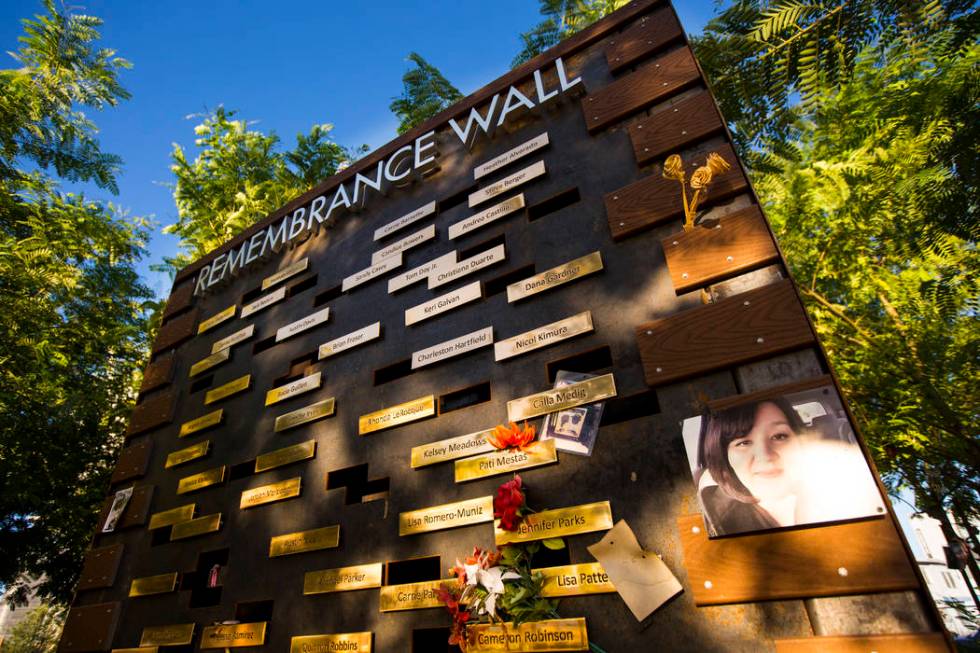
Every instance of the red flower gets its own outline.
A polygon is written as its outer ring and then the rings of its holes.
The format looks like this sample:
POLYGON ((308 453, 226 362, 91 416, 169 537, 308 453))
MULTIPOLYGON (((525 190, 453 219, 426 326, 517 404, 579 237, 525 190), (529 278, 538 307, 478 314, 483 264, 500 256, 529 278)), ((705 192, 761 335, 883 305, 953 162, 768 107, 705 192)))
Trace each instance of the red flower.
POLYGON ((525 420, 523 427, 518 427, 515 423, 511 422, 509 428, 503 425, 498 425, 494 430, 493 434, 487 437, 487 441, 497 449, 518 448, 524 448, 534 440, 535 436, 535 430, 534 426, 529 426, 525 420))
POLYGON ((515 475, 512 480, 499 486, 494 502, 494 517, 500 519, 500 528, 507 531, 517 531, 521 520, 521 512, 525 505, 525 496, 522 490, 522 482, 519 475, 515 475))

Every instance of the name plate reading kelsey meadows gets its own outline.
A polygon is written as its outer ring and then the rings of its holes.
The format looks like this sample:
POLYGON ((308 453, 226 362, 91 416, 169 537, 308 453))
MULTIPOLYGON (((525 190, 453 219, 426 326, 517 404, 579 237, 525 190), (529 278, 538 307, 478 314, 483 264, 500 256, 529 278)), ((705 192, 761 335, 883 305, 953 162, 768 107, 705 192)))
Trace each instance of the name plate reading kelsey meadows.
POLYGON ((308 316, 278 329, 276 333, 276 342, 280 342, 294 336, 309 330, 328 321, 330 308, 327 307, 308 316))
POLYGON ((178 577, 178 572, 157 575, 137 578, 132 579, 128 597, 139 597, 173 592, 176 588, 178 577))
POLYGON ((264 291, 290 278, 307 270, 309 266, 309 258, 307 257, 293 263, 289 265, 281 270, 262 280, 261 290, 264 291))
POLYGON ((332 548, 336 548, 339 544, 340 528, 339 524, 321 528, 275 536, 270 539, 269 557, 277 557, 332 548))
POLYGON ((288 499, 298 497, 301 492, 301 477, 296 477, 287 480, 246 490, 242 492, 240 500, 240 509, 244 510, 255 507, 288 499))
POLYGON ((329 398, 290 412, 277 417, 275 421, 274 431, 279 432, 328 417, 333 415, 335 410, 335 398, 329 398))
POLYGON ((308 572, 304 576, 304 595, 308 595, 375 588, 381 587, 383 563, 369 564, 308 572))
POLYGON ((416 369, 466 353, 493 344, 493 326, 482 329, 419 351, 413 352, 411 362, 411 369, 416 369))
POLYGON ((560 388, 545 391, 507 402, 508 421, 516 422, 575 407, 615 397, 617 393, 613 374, 605 374, 560 388))
POLYGON ((433 201, 383 226, 375 230, 373 240, 376 241, 401 229, 436 212, 436 202, 433 201))
POLYGON ((336 339, 320 345, 318 352, 318 360, 322 360, 336 354, 379 338, 381 334, 381 322, 376 322, 358 330, 336 339))
POLYGON ((382 586, 380 590, 379 607, 379 612, 389 612, 443 607, 444 605, 438 598, 437 592, 445 582, 455 582, 455 579, 442 579, 438 580, 403 584, 382 586))
POLYGON ((586 311, 561 320, 545 325, 518 335, 495 343, 495 361, 500 361, 555 344, 582 334, 591 333, 594 329, 591 312, 586 311))
POLYGON ((304 442, 279 449, 256 457, 255 462, 254 472, 258 473, 304 460, 310 459, 315 456, 316 448, 316 439, 304 442))
POLYGON ((249 389, 251 385, 251 375, 247 374, 207 392, 205 396, 204 404, 208 405, 249 389))
POLYGON ((599 562, 551 567, 532 570, 543 574, 544 580, 541 597, 560 597, 608 593, 617 591, 599 562))
POLYGON ((316 389, 321 386, 322 376, 320 371, 297 380, 267 391, 265 402, 265 406, 269 406, 316 389))
POLYGON ((229 349, 235 345, 247 340, 254 335, 255 324, 250 324, 242 329, 213 343, 211 353, 214 354, 225 349, 229 349))
POLYGON ((191 365, 188 376, 191 378, 215 367, 220 364, 229 360, 230 356, 230 349, 223 349, 204 358, 191 365))
POLYGON ((248 317, 262 310, 279 302, 286 298, 287 287, 283 286, 243 307, 241 314, 242 318, 248 317))
POLYGON ((168 454, 165 463, 165 469, 175 467, 198 459, 207 455, 210 449, 210 440, 206 440, 185 448, 177 450, 168 454))
POLYGON ((478 281, 411 308, 405 310, 405 325, 412 325, 446 312, 453 310, 465 304, 482 298, 482 284, 478 281))
POLYGON ((151 515, 148 526, 148 530, 154 530, 190 520, 194 517, 196 503, 186 504, 186 505, 164 511, 158 512, 151 515))
POLYGON ((525 207, 525 198, 523 192, 494 206, 473 215, 461 221, 451 224, 448 229, 449 238, 454 239, 483 227, 493 222, 525 207))
POLYGON ((471 208, 487 200, 504 193, 546 173, 544 161, 539 161, 505 178, 469 195, 468 204, 471 208))
POLYGON ((221 424, 223 417, 223 409, 219 409, 189 421, 182 424, 179 430, 178 437, 184 437, 204 430, 211 427, 221 424))
POLYGON ((456 280, 479 270, 506 261, 505 245, 501 244, 471 257, 443 271, 436 271, 428 276, 428 288, 431 290, 456 280))
POLYGON ((613 525, 610 501, 602 501, 583 505, 543 511, 526 515, 516 531, 505 531, 495 525, 495 541, 498 546, 514 542, 521 542, 562 537, 611 529, 613 525))
POLYGON ((400 252, 394 255, 343 279, 342 284, 342 291, 345 292, 384 274, 401 266, 403 262, 403 258, 400 252))
POLYGON ((172 528, 170 540, 175 541, 185 539, 219 531, 222 523, 221 517, 221 513, 214 513, 186 521, 175 524, 172 528))
POLYGON ((603 269, 603 263, 600 252, 597 251, 507 286, 507 296, 508 302, 514 302, 578 279, 603 269))
POLYGON ((388 280, 388 293, 390 294, 417 282, 426 279, 429 275, 445 269, 456 264, 457 260, 457 253, 455 250, 422 264, 388 280))
POLYGON ((430 395, 364 415, 359 417, 359 434, 362 435, 434 416, 436 412, 435 395, 430 395))
POLYGON ((260 646, 265 643, 267 622, 255 622, 232 625, 220 625, 206 626, 202 631, 200 649, 218 649, 260 646))
POLYGON ((530 140, 525 142, 482 164, 474 167, 474 179, 479 179, 498 170, 523 157, 548 145, 549 143, 548 133, 545 132, 530 140))
POLYGON ((375 265, 388 258, 394 255, 408 250, 430 240, 435 239, 436 235, 436 230, 435 225, 429 225, 421 230, 403 238, 372 254, 372 265, 375 265))
POLYGON ((206 488, 224 482, 226 467, 223 466, 182 478, 178 483, 177 494, 185 494, 206 488))
POLYGON ((399 518, 399 535, 404 536, 493 521, 493 496, 486 496, 477 498, 400 513, 399 518))
POLYGON ((529 622, 516 626, 512 623, 494 624, 477 624, 466 626, 467 633, 470 638, 467 648, 468 653, 513 653, 531 651, 537 652, 552 651, 583 651, 590 650, 585 618, 575 618, 529 622))
POLYGON ((494 451, 455 461, 455 481, 458 483, 540 466, 557 462, 557 453, 554 438, 535 442, 522 449, 494 451))
POLYGON ((419 468, 438 463, 445 462, 477 454, 495 450, 486 437, 494 433, 494 429, 490 429, 414 447, 411 452, 411 468, 419 468))
POLYGON ((237 305, 233 305, 202 321, 198 327, 198 335, 202 334, 208 331, 222 323, 235 317, 237 310, 237 305))
POLYGON ((187 624, 179 624, 147 627, 143 629, 140 642, 140 649, 153 646, 177 646, 188 645, 192 642, 195 628, 195 623, 189 623, 187 624))
POLYGON ((290 649, 289 653, 330 653, 334 652, 355 653, 371 653, 373 636, 372 632, 360 632, 358 633, 328 634, 303 636, 295 636, 291 638, 290 649))

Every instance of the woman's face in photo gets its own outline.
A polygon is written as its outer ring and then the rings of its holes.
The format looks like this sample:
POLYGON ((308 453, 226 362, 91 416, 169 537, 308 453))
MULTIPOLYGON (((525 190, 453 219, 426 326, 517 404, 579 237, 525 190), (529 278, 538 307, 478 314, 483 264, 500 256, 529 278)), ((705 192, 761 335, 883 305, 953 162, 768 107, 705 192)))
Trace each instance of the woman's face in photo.
POLYGON ((792 429, 786 416, 774 403, 764 402, 757 408, 752 429, 747 433, 731 441, 728 446, 728 459, 731 467, 743 485, 759 500, 778 500, 793 492, 793 477, 792 470, 795 453, 799 446, 798 438, 792 429))

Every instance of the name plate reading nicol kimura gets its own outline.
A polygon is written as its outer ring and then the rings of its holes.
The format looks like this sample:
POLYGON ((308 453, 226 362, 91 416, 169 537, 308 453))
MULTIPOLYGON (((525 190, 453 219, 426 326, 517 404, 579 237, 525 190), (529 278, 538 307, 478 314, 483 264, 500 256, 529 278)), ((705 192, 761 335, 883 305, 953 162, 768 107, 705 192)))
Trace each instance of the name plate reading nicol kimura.
POLYGON ((329 307, 328 307, 278 329, 276 333, 276 342, 280 342, 294 336, 309 330, 328 321, 329 319, 329 307))
POLYGON ((242 491, 239 508, 243 510, 296 497, 301 494, 301 477, 296 477, 287 480, 242 491))
POLYGON ((463 305, 482 298, 482 288, 481 283, 477 281, 449 293, 445 294, 406 310, 405 315, 405 325, 412 325, 446 312, 453 310, 463 305))
POLYGON ((390 278, 388 282, 388 293, 390 294, 415 283, 422 280, 427 279, 430 274, 435 274, 443 270, 456 264, 457 260, 457 253, 455 250, 422 264, 399 275, 390 278))
POLYGON ((530 140, 525 142, 482 164, 474 168, 474 179, 479 179, 500 169, 548 145, 549 141, 548 133, 545 132, 530 140))
POLYGON ((316 389, 320 388, 322 379, 322 372, 315 373, 273 389, 267 391, 265 402, 265 406, 269 406, 316 389))
POLYGON ((504 193, 546 173, 544 161, 539 161, 505 178, 469 195, 468 202, 468 207, 473 207, 487 200, 504 193))
POLYGON ((381 334, 381 322, 374 323, 341 337, 320 345, 318 352, 318 360, 322 360, 336 354, 379 338, 381 334))
POLYGON ((260 290, 264 291, 290 278, 307 270, 309 266, 309 258, 304 258, 291 264, 270 276, 263 279, 260 290))
POLYGON ((411 369, 416 369, 466 353, 493 344, 493 327, 487 327, 482 329, 419 351, 413 352, 411 361, 411 369))
POLYGON ((217 649, 259 646, 265 644, 267 622, 256 622, 231 625, 217 625, 205 627, 202 631, 200 649, 217 649))
POLYGON ((592 332, 594 327, 590 310, 586 311, 558 321, 548 324, 507 339, 498 341, 494 344, 495 350, 495 360, 499 361, 514 357, 581 335, 592 332))
POLYGON ((223 417, 223 409, 219 409, 189 421, 182 424, 179 430, 178 437, 184 437, 221 424, 223 417))
POLYGON ((578 279, 603 269, 603 263, 600 252, 597 251, 523 280, 507 286, 507 296, 508 302, 514 302, 578 279))
POLYGON ((557 462, 557 454, 555 440, 549 439, 535 442, 522 449, 495 451, 455 461, 455 481, 458 483, 540 466, 557 462))
POLYGON ((340 528, 339 524, 321 528, 275 536, 270 539, 269 557, 278 557, 332 548, 336 548, 339 544, 340 528))
POLYGON ((207 392, 204 399, 205 406, 224 399, 249 389, 251 385, 251 374, 245 375, 207 392))
POLYGON ((477 498, 405 512, 399 514, 399 535, 404 536, 493 521, 493 496, 486 496, 477 498))
POLYGON ((373 634, 369 632, 361 632, 357 633, 329 634, 291 637, 290 649, 289 653, 331 653, 335 652, 354 653, 372 653, 373 634))
POLYGON ((436 271, 428 276, 428 286, 430 290, 442 286, 477 271, 505 261, 506 257, 505 247, 501 244, 471 257, 443 271, 436 271))
POLYGON ((608 501, 594 503, 564 508, 547 510, 527 515, 521 523, 517 531, 504 531, 495 526, 495 541, 498 547, 513 542, 522 542, 552 538, 556 538, 605 530, 609 530, 613 525, 611 507, 608 501))
POLYGON ((170 540, 175 541, 198 536, 219 531, 222 523, 221 517, 221 513, 214 513, 186 521, 175 524, 172 529, 170 540))
POLYGON ((403 258, 401 252, 394 255, 343 279, 342 284, 342 291, 345 292, 382 275, 401 266, 403 262, 403 258))
POLYGON ((508 421, 516 422, 575 407, 615 397, 617 393, 613 374, 605 374, 560 388, 545 391, 507 402, 508 421))
POLYGON ((241 314, 242 318, 248 317, 263 310, 268 307, 273 305, 286 298, 287 288, 283 286, 243 307, 241 314))
POLYGON ((155 646, 178 646, 187 645, 192 642, 195 628, 195 623, 188 623, 147 627, 143 629, 140 642, 140 648, 155 646))
POLYGON ((279 449, 256 457, 255 462, 254 472, 258 473, 304 460, 310 459, 314 457, 316 452, 316 439, 304 442, 279 449))
POLYGON ((309 572, 304 575, 304 595, 308 595, 375 588, 381 587, 383 564, 379 562, 370 564, 309 572))
POLYGON ((229 360, 230 356, 230 349, 223 349, 204 358, 191 365, 188 376, 192 378, 229 360))
POLYGON ((322 419, 333 415, 335 411, 335 398, 329 398, 276 417, 274 431, 279 432, 322 419))
POLYGON ((433 201, 383 226, 375 230, 373 240, 377 241, 401 229, 436 212, 436 202, 433 201))
POLYGON ((430 417, 436 414, 435 395, 429 395, 359 417, 359 434, 362 435, 430 417))
POLYGON ((525 198, 523 192, 490 208, 482 211, 449 226, 448 233, 450 239, 454 239, 492 223, 525 207, 525 198))
POLYGON ((442 579, 438 580, 403 584, 382 586, 380 591, 379 606, 379 612, 389 612, 443 607, 444 605, 439 599, 437 593, 444 583, 452 582, 456 579, 442 579))
POLYGON ((170 526, 193 519, 195 511, 196 504, 192 503, 186 505, 164 511, 158 512, 151 515, 148 526, 148 530, 154 530, 170 526))
POLYGON ((601 563, 584 563, 537 569, 533 571, 542 573, 544 580, 541 596, 546 597, 563 597, 607 593, 611 593, 616 591, 615 587, 602 567, 601 563))
POLYGON ((396 254, 401 253, 415 247, 436 237, 436 230, 435 225, 429 225, 421 230, 405 237, 372 254, 372 265, 376 265, 386 259, 396 254))
POLYGON ((176 589, 178 577, 178 572, 157 575, 137 578, 132 579, 128 597, 137 597, 153 595, 172 592, 176 589))
POLYGON ((235 317, 237 310, 237 305, 233 305, 202 321, 198 327, 198 335, 202 334, 212 329, 222 323, 235 317))
POLYGON ((255 324, 250 324, 242 329, 213 343, 211 351, 214 354, 222 350, 229 349, 235 345, 247 340, 251 338, 254 334, 255 324))
POLYGON ((590 650, 585 618, 576 618, 528 622, 515 627, 512 623, 494 624, 476 624, 467 626, 467 632, 471 639, 467 649, 468 653, 513 653, 531 651, 539 652, 550 651, 583 651, 590 650))
POLYGON ((438 463, 445 462, 477 454, 496 450, 486 438, 493 433, 495 429, 490 429, 414 447, 411 452, 411 468, 419 468, 438 463))
POLYGON ((178 483, 177 494, 185 494, 199 490, 222 483, 225 478, 226 467, 223 466, 182 478, 178 483))
POLYGON ((206 440, 190 446, 170 453, 165 460, 165 469, 169 469, 198 459, 207 455, 210 449, 210 440, 206 440))

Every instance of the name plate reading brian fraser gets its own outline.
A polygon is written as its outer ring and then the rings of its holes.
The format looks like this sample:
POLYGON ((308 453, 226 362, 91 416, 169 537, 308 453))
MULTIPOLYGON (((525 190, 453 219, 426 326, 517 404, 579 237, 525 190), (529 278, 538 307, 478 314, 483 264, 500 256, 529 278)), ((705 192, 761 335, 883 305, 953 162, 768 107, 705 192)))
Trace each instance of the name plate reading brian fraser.
POLYGON ((214 354, 222 350, 230 348, 237 344, 247 340, 254 335, 255 324, 251 324, 232 334, 213 343, 211 353, 214 354))
POLYGON ((379 562, 370 564, 308 572, 304 575, 304 595, 308 595, 375 588, 381 587, 383 564, 379 562))
POLYGON ((430 290, 444 285, 477 271, 505 261, 506 257, 505 245, 501 244, 471 257, 445 270, 434 272, 428 276, 428 286, 430 290))
POLYGON ((582 334, 591 333, 594 329, 591 312, 586 311, 561 320, 545 325, 518 335, 495 343, 495 361, 500 361, 555 344, 582 334))
POLYGON ((388 612, 432 608, 441 608, 444 604, 439 600, 437 592, 445 582, 453 583, 456 579, 442 579, 438 580, 383 586, 380 591, 379 612, 388 612))
POLYGON ((269 406, 319 388, 321 387, 322 375, 321 371, 316 373, 309 375, 268 391, 265 400, 265 406, 269 406))
POLYGON ((403 262, 402 254, 398 253, 352 275, 345 278, 342 282, 342 291, 345 292, 382 275, 401 266, 403 262))
POLYGON ((206 626, 202 631, 200 646, 200 650, 262 646, 265 642, 267 622, 256 622, 231 625, 220 625, 206 626))
POLYGON ((242 308, 241 317, 244 318, 259 312, 262 310, 279 302, 286 298, 287 287, 283 286, 276 290, 256 300, 242 308))
POLYGON ((457 253, 455 250, 422 264, 388 280, 388 293, 391 294, 401 289, 428 278, 429 274, 434 274, 456 264, 457 260, 457 253))
POLYGON ((482 329, 419 351, 413 352, 412 356, 411 369, 416 369, 488 346, 493 343, 493 326, 482 329))
POLYGON ((328 321, 329 317, 329 306, 308 316, 278 329, 276 333, 276 342, 280 342, 294 336, 309 330, 328 321))
POLYGON ((361 416, 359 420, 359 434, 362 435, 434 416, 436 412, 435 395, 429 395, 417 399, 361 416))
POLYGON ((525 207, 525 198, 523 192, 498 204, 473 215, 463 220, 450 225, 448 231, 449 238, 454 239, 492 223, 525 207))
POLYGON ((405 310, 405 322, 406 326, 418 323, 435 316, 458 308, 463 305, 482 298, 482 288, 481 283, 477 281, 449 293, 442 295, 422 304, 405 310))
POLYGON ((379 338, 381 334, 381 322, 376 322, 358 330, 336 339, 320 345, 318 352, 318 360, 322 360, 338 353, 366 343, 379 338))
POLYGON ((436 212, 436 202, 433 201, 375 230, 373 240, 376 241, 401 229, 436 212))
POLYGON ((301 492, 301 477, 296 477, 287 480, 246 490, 242 492, 240 500, 240 509, 244 510, 255 507, 292 498, 298 497, 301 492))
POLYGON ((327 399, 284 414, 276 418, 275 422, 274 431, 279 432, 328 417, 333 415, 335 410, 335 398, 332 397, 327 399))
POLYGON ((360 632, 358 633, 329 634, 302 636, 293 636, 291 640, 289 653, 371 653, 373 636, 372 632, 360 632))
POLYGON ((419 468, 438 463, 445 462, 477 454, 496 450, 488 441, 486 437, 494 433, 494 429, 490 429, 414 447, 411 452, 411 468, 419 468))
POLYGON ((613 525, 610 501, 603 501, 594 503, 558 509, 547 510, 527 515, 519 526, 517 531, 507 531, 499 528, 499 523, 495 523, 495 541, 498 547, 513 542, 522 542, 575 535, 605 530, 609 530, 613 525))
POLYGON ((544 161, 539 161, 505 178, 469 195, 468 204, 471 208, 487 200, 504 193, 546 173, 544 161))
POLYGON ((575 407, 615 397, 617 393, 613 374, 605 374, 560 388, 545 391, 507 402, 508 421, 516 422, 575 407))
POLYGON ((536 441, 523 449, 495 451, 455 461, 455 479, 457 483, 545 465, 557 462, 556 444, 554 439, 536 441))
POLYGON ((486 496, 477 498, 404 512, 399 515, 399 535, 404 536, 493 521, 493 496, 486 496))
POLYGON ((467 648, 468 653, 513 653, 531 651, 537 652, 556 651, 588 651, 589 645, 585 618, 564 619, 529 622, 516 626, 512 623, 492 624, 475 624, 467 627, 467 633, 470 637, 470 643, 467 648))
POLYGON ((384 248, 373 253, 371 263, 375 265, 394 255, 415 247, 436 237, 436 230, 435 225, 428 225, 428 226, 393 243, 384 248))
POLYGON ((261 286, 261 290, 264 291, 271 287, 307 270, 309 266, 309 258, 307 257, 293 263, 263 280, 261 286))
POLYGON ((334 525, 305 531, 290 533, 272 537, 270 541, 269 557, 277 557, 338 547, 339 543, 340 525, 334 525))
POLYGON ((523 280, 507 286, 507 296, 508 302, 514 302, 575 280, 603 269, 603 263, 600 252, 597 251, 523 280))

